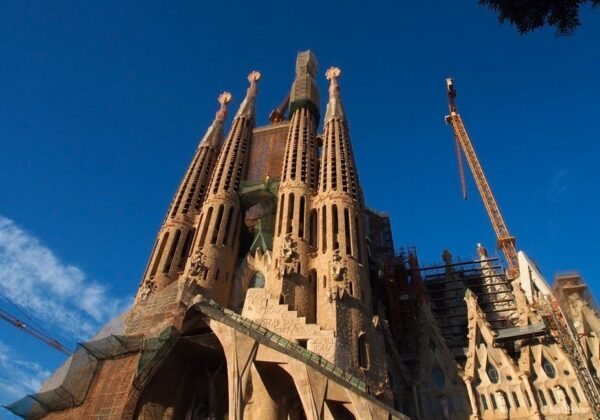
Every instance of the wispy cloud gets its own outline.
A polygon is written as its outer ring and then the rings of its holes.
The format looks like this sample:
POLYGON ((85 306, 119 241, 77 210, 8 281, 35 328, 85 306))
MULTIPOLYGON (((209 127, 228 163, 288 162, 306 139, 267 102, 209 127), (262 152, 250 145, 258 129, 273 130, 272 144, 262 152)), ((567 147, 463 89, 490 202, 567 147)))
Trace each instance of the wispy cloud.
POLYGON ((1 403, 8 403, 15 399, 22 397, 26 394, 36 392, 40 387, 42 382, 50 376, 50 372, 37 363, 28 361, 21 358, 16 350, 0 340, 0 395, 2 399, 1 403))
POLYGON ((10 219, 0 216, 0 292, 38 318, 44 320, 45 325, 51 326, 65 335, 80 340, 90 337, 100 325, 123 309, 124 300, 111 296, 107 288, 88 279, 83 271, 75 266, 61 262, 50 249, 45 246, 37 239, 19 227, 10 219))

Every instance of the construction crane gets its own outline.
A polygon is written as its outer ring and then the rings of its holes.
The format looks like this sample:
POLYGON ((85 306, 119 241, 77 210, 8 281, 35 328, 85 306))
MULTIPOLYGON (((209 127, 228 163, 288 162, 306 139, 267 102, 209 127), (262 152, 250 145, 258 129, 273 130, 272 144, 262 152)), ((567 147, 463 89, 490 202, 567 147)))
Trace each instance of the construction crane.
POLYGON ((492 192, 461 118, 456 109, 455 101, 456 95, 456 91, 452 78, 446 80, 450 114, 445 117, 446 122, 453 127, 459 164, 459 173, 461 177, 461 183, 463 190, 463 198, 466 198, 466 184, 464 178, 464 171, 462 167, 462 160, 460 151, 458 145, 462 149, 471 170, 496 234, 498 242, 498 248, 502 250, 508 265, 508 274, 510 278, 515 279, 519 276, 518 260, 516 248, 516 238, 510 234, 492 192))
POLYGON ((69 356, 73 353, 55 339, 54 339, 43 332, 34 327, 27 324, 4 310, 0 309, 0 318, 8 322, 14 326, 22 330, 35 338, 40 341, 50 346, 56 350, 68 356, 69 356))
POLYGON ((285 120, 285 111, 287 110, 289 103, 290 99, 290 95, 288 94, 285 99, 281 102, 279 106, 272 111, 269 116, 269 121, 273 124, 281 122, 285 120))
MULTIPOLYGON (((455 104, 456 92, 452 78, 447 78, 446 82, 450 114, 446 116, 446 122, 453 127, 463 195, 466 199, 466 187, 460 149, 462 149, 469 165, 498 239, 498 248, 502 250, 509 268, 508 275, 513 280, 519 277, 519 265, 515 243, 516 239, 509 232, 483 171, 455 104)), ((539 309, 544 322, 560 346, 566 353, 573 367, 596 420, 600 420, 600 396, 599 385, 590 371, 583 351, 571 324, 564 314, 554 296, 550 295, 539 300, 536 305, 539 309)))

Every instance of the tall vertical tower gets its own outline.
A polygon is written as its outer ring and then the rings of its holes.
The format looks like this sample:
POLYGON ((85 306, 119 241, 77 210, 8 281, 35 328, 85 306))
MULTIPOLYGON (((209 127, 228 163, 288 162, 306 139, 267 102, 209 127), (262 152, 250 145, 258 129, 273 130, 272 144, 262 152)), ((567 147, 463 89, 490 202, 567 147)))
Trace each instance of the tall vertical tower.
POLYGON ((382 379, 385 374, 385 361, 374 355, 383 354, 382 336, 373 328, 371 292, 365 257, 364 205, 355 165, 346 118, 340 97, 338 81, 341 71, 337 68, 331 68, 325 73, 330 82, 328 103, 324 123, 323 145, 318 192, 312 204, 318 210, 319 251, 315 261, 321 283, 317 290, 317 323, 323 328, 336 330, 336 344, 335 357, 336 363, 353 369, 372 379, 382 379))
POLYGON ((273 252, 277 271, 276 276, 270 276, 271 281, 267 282, 267 287, 272 295, 280 296, 282 303, 286 303, 309 323, 314 323, 316 319, 315 295, 316 279, 315 270, 309 270, 309 255, 314 251, 316 244, 316 214, 311 211, 311 198, 316 189, 318 175, 316 133, 319 117, 319 93, 314 79, 317 65, 315 57, 309 50, 298 55, 296 66, 296 75, 290 95, 290 104, 291 122, 287 138, 280 187, 279 185, 277 215, 275 227, 273 252))
POLYGON ((247 151, 255 122, 255 100, 260 73, 253 71, 248 77, 250 84, 246 96, 233 120, 232 126, 219 156, 199 218, 198 233, 186 271, 193 278, 206 294, 222 305, 227 306, 230 298, 235 264, 239 248, 239 233, 242 217, 238 192, 240 182, 245 173, 247 164, 247 151))
POLYGON ((184 270, 196 228, 201 207, 206 194, 206 190, 223 138, 223 130, 224 121, 227 115, 227 105, 231 99, 231 93, 225 92, 219 96, 220 107, 213 122, 200 142, 191 163, 186 172, 173 199, 159 232, 146 269, 136 298, 136 302, 144 300, 152 294, 162 289, 177 280, 179 276, 184 270))

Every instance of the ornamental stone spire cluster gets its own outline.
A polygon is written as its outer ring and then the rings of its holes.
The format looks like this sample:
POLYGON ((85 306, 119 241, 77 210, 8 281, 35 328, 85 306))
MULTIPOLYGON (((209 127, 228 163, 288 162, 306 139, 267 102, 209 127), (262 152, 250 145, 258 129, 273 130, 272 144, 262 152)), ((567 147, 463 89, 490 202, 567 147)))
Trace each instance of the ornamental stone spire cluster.
POLYGON ((200 210, 205 197, 210 177, 223 139, 224 121, 227 115, 227 106, 233 96, 228 92, 224 92, 219 97, 220 108, 217 112, 214 120, 200 141, 191 163, 184 176, 172 201, 164 221, 160 229, 136 297, 136 302, 145 300, 152 294, 161 290, 178 279, 184 271, 193 238, 195 234, 200 210))

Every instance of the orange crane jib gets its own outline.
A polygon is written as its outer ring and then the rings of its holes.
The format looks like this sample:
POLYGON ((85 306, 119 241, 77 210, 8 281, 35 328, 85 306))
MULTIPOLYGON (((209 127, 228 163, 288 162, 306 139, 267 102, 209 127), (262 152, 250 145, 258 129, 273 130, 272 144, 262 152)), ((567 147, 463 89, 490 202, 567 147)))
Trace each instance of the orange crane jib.
MULTIPOLYGON (((456 90, 452 78, 447 78, 446 82, 450 114, 446 116, 446 122, 453 127, 455 138, 466 158, 483 201, 491 221, 498 240, 498 247, 503 253, 509 268, 508 273, 510 277, 514 278, 518 277, 519 273, 517 253, 515 244, 517 239, 510 235, 482 168, 466 130, 462 120, 456 109, 455 101, 456 95, 456 90)), ((466 190, 462 167, 462 160, 460 156, 460 151, 457 150, 459 162, 459 172, 461 175, 461 182, 463 186, 463 194, 466 198, 466 190)))

